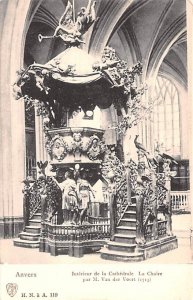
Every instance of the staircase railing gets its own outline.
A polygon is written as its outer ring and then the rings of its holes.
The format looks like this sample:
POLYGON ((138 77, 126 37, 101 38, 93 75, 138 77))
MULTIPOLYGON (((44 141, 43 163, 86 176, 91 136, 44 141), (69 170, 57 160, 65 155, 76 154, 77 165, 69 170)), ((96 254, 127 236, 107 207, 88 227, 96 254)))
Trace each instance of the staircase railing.
POLYGON ((123 179, 123 180, 117 188, 115 196, 116 202, 116 209, 117 207, 116 214, 116 222, 117 226, 119 224, 122 217, 125 211, 128 206, 128 202, 129 202, 128 198, 127 183, 125 179, 123 179))
POLYGON ((25 226, 29 225, 29 221, 40 208, 41 210, 41 197, 39 188, 40 180, 38 183, 38 180, 33 183, 32 183, 27 180, 24 181, 24 185, 23 194, 24 194, 23 201, 24 223, 25 226))
POLYGON ((30 182, 27 180, 24 181, 24 187, 23 191, 24 195, 23 203, 24 219, 24 224, 25 226, 29 225, 29 221, 35 214, 41 208, 41 220, 50 219, 50 221, 53 217, 58 221, 59 217, 58 215, 54 217, 54 216, 57 211, 61 211, 61 204, 62 194, 60 189, 51 177, 40 176, 35 182, 30 182))
POLYGON ((124 215, 128 208, 129 204, 129 202, 124 208, 124 209, 120 217, 117 222, 117 225, 118 227, 124 215))

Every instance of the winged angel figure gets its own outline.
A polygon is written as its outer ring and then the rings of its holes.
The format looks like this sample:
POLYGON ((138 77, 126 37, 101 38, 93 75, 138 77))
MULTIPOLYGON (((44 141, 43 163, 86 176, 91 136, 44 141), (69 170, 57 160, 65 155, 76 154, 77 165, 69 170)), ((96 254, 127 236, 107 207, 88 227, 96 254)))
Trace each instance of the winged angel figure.
POLYGON ((68 1, 64 14, 62 16, 59 21, 59 24, 56 29, 53 35, 51 36, 43 36, 39 33, 38 38, 40 42, 44 39, 56 38, 59 37, 69 46, 75 45, 77 44, 84 43, 81 38, 84 33, 86 32, 96 19, 95 7, 96 1, 94 1, 92 5, 92 0, 89 0, 87 7, 82 7, 80 12, 78 12, 76 21, 75 22, 74 11, 72 4, 68 1))

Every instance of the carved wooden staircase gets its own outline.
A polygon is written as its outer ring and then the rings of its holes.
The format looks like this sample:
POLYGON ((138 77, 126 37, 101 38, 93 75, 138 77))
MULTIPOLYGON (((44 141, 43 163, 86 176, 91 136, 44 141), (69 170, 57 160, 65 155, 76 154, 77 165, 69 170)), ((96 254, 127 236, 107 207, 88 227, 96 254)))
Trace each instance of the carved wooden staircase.
POLYGON ((14 246, 29 248, 39 248, 40 244, 40 239, 41 221, 41 209, 38 209, 31 219, 29 221, 29 225, 25 227, 24 231, 20 233, 18 238, 14 239, 14 246))
POLYGON ((139 251, 138 252, 136 241, 135 242, 136 236, 136 203, 133 203, 128 205, 119 222, 117 227, 116 228, 116 233, 114 236, 114 240, 107 243, 105 247, 101 249, 101 256, 103 259, 123 261, 127 261, 136 262, 144 260, 143 253, 139 251))

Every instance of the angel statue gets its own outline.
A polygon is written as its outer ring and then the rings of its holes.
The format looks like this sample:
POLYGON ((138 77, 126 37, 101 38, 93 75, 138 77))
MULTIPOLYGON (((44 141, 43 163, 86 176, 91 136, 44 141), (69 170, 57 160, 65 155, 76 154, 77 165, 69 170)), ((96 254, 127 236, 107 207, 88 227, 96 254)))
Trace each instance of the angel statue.
POLYGON ((78 12, 76 21, 75 22, 74 9, 72 5, 69 0, 68 2, 64 13, 62 16, 59 21, 59 24, 56 29, 53 35, 51 36, 43 36, 40 34, 38 35, 38 39, 40 42, 44 39, 48 39, 52 38, 59 37, 69 46, 76 45, 82 43, 84 43, 81 38, 83 34, 87 31, 96 19, 95 7, 96 1, 94 1, 92 5, 92 0, 89 0, 87 7, 82 7, 80 12, 78 12))

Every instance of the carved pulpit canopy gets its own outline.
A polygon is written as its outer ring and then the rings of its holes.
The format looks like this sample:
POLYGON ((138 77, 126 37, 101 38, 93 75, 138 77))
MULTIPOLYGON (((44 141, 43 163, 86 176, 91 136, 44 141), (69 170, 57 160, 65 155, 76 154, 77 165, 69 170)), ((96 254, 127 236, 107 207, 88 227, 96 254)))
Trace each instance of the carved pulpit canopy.
POLYGON ((101 66, 97 59, 88 54, 84 51, 76 47, 72 47, 67 49, 51 60, 47 63, 43 65, 35 63, 29 66, 26 70, 21 72, 15 85, 14 86, 14 90, 16 94, 16 99, 26 95, 32 99, 36 99, 50 106, 53 106, 53 102, 56 102, 63 106, 75 109, 80 106, 85 110, 89 109, 90 104, 93 108, 97 105, 101 108, 107 108, 112 104, 116 96, 115 89, 110 88, 114 85, 113 81, 107 72, 108 66, 101 66), (104 67, 104 70, 99 69, 104 67))
POLYGON ((26 70, 22 70, 18 72, 18 77, 13 87, 16 99, 24 98, 25 100, 37 104, 40 114, 49 119, 49 128, 58 128, 63 126, 62 116, 67 112, 71 112, 76 111, 80 106, 84 112, 92 110, 97 106, 101 109, 105 109, 109 107, 113 104, 117 110, 118 115, 124 115, 123 127, 130 127, 136 124, 136 115, 139 120, 142 107, 141 102, 141 96, 144 92, 144 86, 137 87, 139 80, 135 78, 142 74, 142 66, 140 62, 130 68, 126 62, 120 59, 113 48, 106 46, 103 51, 94 57, 78 47, 85 41, 81 38, 84 34, 97 20, 95 12, 95 1, 89 0, 87 7, 82 7, 80 12, 76 13, 73 4, 68 0, 65 11, 59 21, 57 28, 52 36, 42 36, 41 32, 37 37, 41 43, 45 39, 60 38, 68 48, 44 65, 35 63, 29 66, 26 70))

